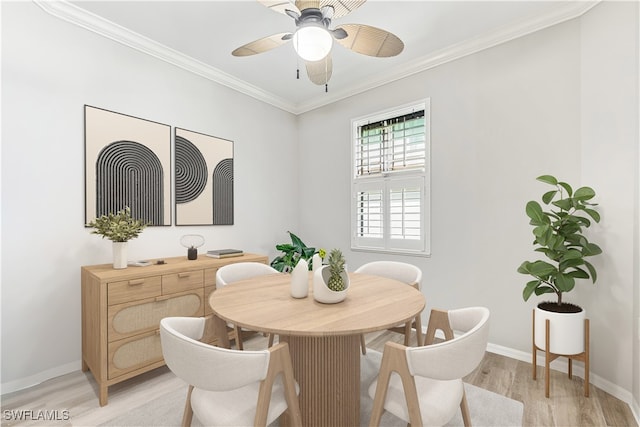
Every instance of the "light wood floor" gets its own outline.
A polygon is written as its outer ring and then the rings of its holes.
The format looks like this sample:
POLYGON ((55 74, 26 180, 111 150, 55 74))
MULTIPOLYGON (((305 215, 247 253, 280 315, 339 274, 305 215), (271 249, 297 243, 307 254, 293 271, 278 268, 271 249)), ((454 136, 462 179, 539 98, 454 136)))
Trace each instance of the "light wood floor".
MULTIPOLYGON (((96 426, 148 402, 173 390, 185 387, 184 383, 177 379, 165 366, 109 388, 109 404, 102 408, 98 405, 97 386, 90 373, 74 372, 45 382, 31 388, 2 396, 2 426, 96 426), (32 411, 35 416, 39 410, 47 410, 59 420, 29 420, 17 421, 12 419, 15 411, 32 411)), ((564 373, 551 371, 551 398, 544 398, 544 368, 538 368, 539 379, 535 382, 531 377, 531 364, 491 353, 487 353, 481 365, 464 380, 469 383, 523 402, 524 406, 523 426, 638 426, 627 404, 592 386, 590 398, 583 397, 583 381, 576 376, 570 381, 564 373)), ((367 335, 367 346, 381 352, 385 342, 389 340, 401 342, 403 336, 389 332, 367 335)), ((246 349, 265 348, 267 343, 263 337, 255 337, 245 343, 246 349)))

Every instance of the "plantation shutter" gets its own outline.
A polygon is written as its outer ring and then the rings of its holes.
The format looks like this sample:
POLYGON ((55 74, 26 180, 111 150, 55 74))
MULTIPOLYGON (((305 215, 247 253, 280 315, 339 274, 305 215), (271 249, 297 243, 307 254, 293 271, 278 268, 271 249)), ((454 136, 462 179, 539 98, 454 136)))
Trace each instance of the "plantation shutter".
POLYGON ((429 148, 428 118, 428 102, 399 109, 392 113, 352 121, 353 139, 352 238, 352 249, 424 254, 428 254, 429 201, 427 168, 429 148))

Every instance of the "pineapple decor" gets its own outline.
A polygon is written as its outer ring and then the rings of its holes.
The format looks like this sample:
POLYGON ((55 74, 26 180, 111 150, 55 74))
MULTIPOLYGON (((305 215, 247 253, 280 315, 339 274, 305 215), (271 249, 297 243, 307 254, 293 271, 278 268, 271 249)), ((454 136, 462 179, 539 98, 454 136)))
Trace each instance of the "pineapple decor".
POLYGON ((330 277, 327 286, 330 290, 338 292, 345 290, 344 282, 342 277, 342 273, 344 272, 345 261, 344 257, 342 253, 339 249, 332 249, 329 255, 328 262, 330 273, 330 277))

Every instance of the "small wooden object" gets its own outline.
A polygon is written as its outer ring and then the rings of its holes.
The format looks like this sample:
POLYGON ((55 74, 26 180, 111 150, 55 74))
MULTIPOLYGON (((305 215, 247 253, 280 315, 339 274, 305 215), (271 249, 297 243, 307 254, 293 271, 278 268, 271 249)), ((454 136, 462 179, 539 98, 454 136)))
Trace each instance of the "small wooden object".
POLYGON ((550 397, 550 363, 559 357, 568 357, 568 378, 572 379, 572 360, 582 361, 585 366, 584 391, 584 396, 589 398, 589 347, 590 343, 589 338, 589 319, 585 319, 584 332, 584 351, 581 353, 570 355, 557 354, 549 352, 550 344, 550 322, 548 318, 545 323, 545 349, 538 348, 535 343, 535 310, 533 310, 532 353, 532 361, 533 379, 536 380, 537 372, 537 350, 545 351, 545 397, 550 397))

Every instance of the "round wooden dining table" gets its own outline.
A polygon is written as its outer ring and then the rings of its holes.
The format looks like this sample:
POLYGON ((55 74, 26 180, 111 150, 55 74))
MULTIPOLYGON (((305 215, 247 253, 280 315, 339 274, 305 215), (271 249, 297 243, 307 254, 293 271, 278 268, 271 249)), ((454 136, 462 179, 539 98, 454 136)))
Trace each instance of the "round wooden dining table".
MULTIPOLYGON (((225 321, 247 329, 277 334, 280 340, 289 344, 295 377, 300 387, 299 399, 303 426, 360 426, 360 336, 365 333, 382 330, 410 321, 425 308, 425 298, 420 291, 399 281, 377 276, 349 273, 350 283, 345 301, 334 304, 323 304, 313 299, 312 274, 309 274, 309 296, 304 298, 293 298, 290 293, 291 275, 282 273, 266 275, 234 283, 216 290, 210 296, 209 303, 215 315, 225 321)), ((287 425, 286 415, 280 422, 287 425)))

